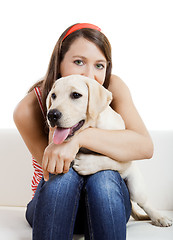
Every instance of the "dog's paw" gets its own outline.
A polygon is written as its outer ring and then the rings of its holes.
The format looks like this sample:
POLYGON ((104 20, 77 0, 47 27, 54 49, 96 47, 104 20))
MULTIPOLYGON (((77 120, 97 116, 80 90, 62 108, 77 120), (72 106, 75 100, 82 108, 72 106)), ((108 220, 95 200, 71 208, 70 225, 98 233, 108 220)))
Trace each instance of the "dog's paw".
POLYGON ((80 162, 82 161, 75 159, 74 162, 73 169, 77 172, 79 173, 77 174, 84 175, 88 175, 93 174, 93 171, 90 171, 93 169, 90 169, 90 167, 80 162))
POLYGON ((173 219, 168 219, 170 218, 163 216, 158 217, 160 218, 152 219, 152 224, 160 227, 167 227, 172 226, 173 221, 171 220, 173 219))
POLYGON ((88 175, 93 174, 99 171, 100 171, 100 170, 95 161, 95 159, 92 154, 88 154, 78 153, 74 161, 73 167, 75 171, 76 171, 81 175, 88 175))

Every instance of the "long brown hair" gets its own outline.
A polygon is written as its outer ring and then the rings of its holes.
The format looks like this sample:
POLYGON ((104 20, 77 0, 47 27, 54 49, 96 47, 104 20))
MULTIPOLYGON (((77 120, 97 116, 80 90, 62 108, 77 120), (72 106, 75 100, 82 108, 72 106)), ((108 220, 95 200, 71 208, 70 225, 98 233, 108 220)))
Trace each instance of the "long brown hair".
POLYGON ((111 46, 106 36, 102 33, 101 32, 94 29, 86 28, 81 29, 74 32, 69 35, 63 40, 64 37, 68 31, 73 25, 67 29, 63 32, 56 44, 53 51, 49 64, 47 72, 43 80, 40 81, 35 84, 30 88, 29 92, 33 90, 33 88, 37 86, 41 86, 42 88, 42 95, 44 107, 44 111, 46 112, 46 106, 45 104, 47 96, 52 87, 53 83, 59 78, 61 77, 60 70, 60 64, 62 61, 66 53, 69 49, 71 45, 77 38, 82 37, 92 42, 101 50, 105 57, 107 61, 107 66, 105 79, 104 83, 104 87, 108 87, 111 74, 112 66, 111 46))

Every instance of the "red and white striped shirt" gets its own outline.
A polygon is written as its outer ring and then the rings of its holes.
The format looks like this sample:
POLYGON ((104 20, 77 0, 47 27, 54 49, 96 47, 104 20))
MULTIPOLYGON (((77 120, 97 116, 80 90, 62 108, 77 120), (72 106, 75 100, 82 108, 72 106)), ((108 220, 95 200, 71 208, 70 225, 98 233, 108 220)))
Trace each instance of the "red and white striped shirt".
MULTIPOLYGON (((33 156, 32 159, 32 163, 34 170, 34 172, 32 180, 31 186, 33 193, 33 198, 35 193, 35 192, 40 181, 42 177, 43 173, 43 171, 41 167, 34 158, 33 156)), ((45 118, 46 118, 44 113, 42 100, 41 91, 39 87, 35 87, 34 89, 39 105, 41 110, 44 117, 45 118)))

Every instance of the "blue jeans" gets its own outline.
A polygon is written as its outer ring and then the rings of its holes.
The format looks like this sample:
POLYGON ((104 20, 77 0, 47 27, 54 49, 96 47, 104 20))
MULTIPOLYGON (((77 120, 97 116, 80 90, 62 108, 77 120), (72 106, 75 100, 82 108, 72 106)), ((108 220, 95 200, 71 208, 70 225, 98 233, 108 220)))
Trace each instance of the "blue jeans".
POLYGON ((68 240, 73 238, 73 233, 85 233, 85 239, 102 240, 126 240, 126 224, 129 219, 131 211, 131 205, 128 190, 124 181, 121 177, 118 172, 109 170, 99 172, 92 175, 85 176, 81 176, 71 168, 68 173, 57 175, 50 175, 50 179, 46 182, 42 179, 38 186, 34 197, 28 205, 26 213, 26 219, 33 228, 33 240, 68 240))

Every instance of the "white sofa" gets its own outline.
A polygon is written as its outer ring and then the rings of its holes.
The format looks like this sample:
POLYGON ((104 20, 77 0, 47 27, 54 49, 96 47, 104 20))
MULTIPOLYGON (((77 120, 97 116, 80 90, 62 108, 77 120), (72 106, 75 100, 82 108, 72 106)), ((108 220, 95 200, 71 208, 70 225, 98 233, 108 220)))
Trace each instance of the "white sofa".
MULTIPOLYGON (((26 204, 30 201, 32 193, 30 187, 33 171, 31 163, 31 157, 24 143, 16 129, 0 129, 0 141, 1 145, 0 150, 0 165, 1 169, 0 180, 0 239, 5 240, 32 240, 32 231, 25 219, 25 214, 26 204)), ((157 131, 155 132, 151 132, 155 147, 155 152, 152 160, 138 161, 139 166, 146 180, 150 199, 154 206, 164 212, 169 216, 173 218, 173 138, 173 131, 157 131)), ((153 226, 149 221, 141 222, 137 222, 131 219, 127 226, 127 240, 150 240, 148 239, 166 240, 173 239, 173 227, 163 228, 153 226)), ((75 236, 74 239, 78 239, 82 236, 75 236)))

